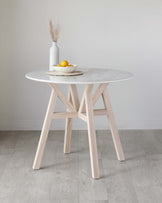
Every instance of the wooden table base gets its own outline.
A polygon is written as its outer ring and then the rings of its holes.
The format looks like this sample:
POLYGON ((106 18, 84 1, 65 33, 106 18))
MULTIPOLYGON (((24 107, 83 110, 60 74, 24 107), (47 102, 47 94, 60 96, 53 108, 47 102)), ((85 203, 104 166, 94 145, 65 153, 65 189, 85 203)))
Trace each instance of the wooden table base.
POLYGON ((100 84, 96 90, 94 94, 92 94, 93 85, 91 84, 86 85, 82 98, 81 103, 79 101, 76 85, 73 84, 69 85, 68 99, 56 84, 48 84, 51 86, 52 90, 47 110, 41 133, 39 142, 33 166, 33 169, 39 169, 43 155, 48 134, 50 126, 52 119, 57 119, 66 118, 65 134, 64 141, 64 153, 70 153, 71 134, 72 128, 72 118, 77 117, 81 119, 86 122, 87 122, 90 154, 92 176, 95 180, 100 177, 99 171, 98 158, 96 139, 94 119, 94 116, 105 115, 107 116, 109 123, 115 148, 117 155, 118 160, 122 161, 125 160, 120 139, 116 125, 114 117, 107 90, 107 84, 100 84), (54 112, 55 106, 58 97, 67 108, 67 112, 54 112), (94 110, 93 107, 97 101, 100 97, 102 96, 105 108, 101 109, 94 110))

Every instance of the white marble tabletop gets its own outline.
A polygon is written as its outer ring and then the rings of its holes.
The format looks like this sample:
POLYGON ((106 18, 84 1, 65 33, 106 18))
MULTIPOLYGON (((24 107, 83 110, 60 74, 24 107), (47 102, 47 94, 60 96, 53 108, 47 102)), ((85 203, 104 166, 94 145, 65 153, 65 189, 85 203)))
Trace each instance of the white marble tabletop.
POLYGON ((89 84, 104 83, 108 83, 122 81, 130 79, 133 77, 133 74, 126 71, 124 71, 113 69, 99 69, 101 68, 96 69, 90 68, 92 69, 83 69, 79 68, 78 70, 80 70, 84 72, 84 74, 83 75, 73 76, 50 76, 45 73, 49 70, 39 70, 27 73, 26 76, 28 79, 40 82, 50 83, 65 84, 89 84))

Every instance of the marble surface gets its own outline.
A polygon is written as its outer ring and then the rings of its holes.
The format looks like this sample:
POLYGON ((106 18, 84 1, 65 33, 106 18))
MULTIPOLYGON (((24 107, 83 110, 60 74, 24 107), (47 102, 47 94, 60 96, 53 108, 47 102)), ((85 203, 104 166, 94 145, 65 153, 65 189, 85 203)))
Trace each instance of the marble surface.
POLYGON ((92 69, 94 68, 88 69, 80 69, 82 68, 78 69, 84 72, 84 74, 83 75, 73 76, 50 76, 45 73, 49 70, 39 70, 27 73, 26 76, 28 79, 40 82, 50 83, 65 84, 89 84, 104 83, 108 83, 122 81, 130 79, 133 77, 133 74, 126 71, 124 71, 113 69, 92 69))

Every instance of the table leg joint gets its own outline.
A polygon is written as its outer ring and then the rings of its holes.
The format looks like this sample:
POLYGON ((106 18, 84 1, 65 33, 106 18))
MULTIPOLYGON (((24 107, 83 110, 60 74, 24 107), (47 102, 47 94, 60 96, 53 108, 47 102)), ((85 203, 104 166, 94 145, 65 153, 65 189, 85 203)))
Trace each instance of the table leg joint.
POLYGON ((100 84, 93 95, 92 94, 93 84, 86 85, 82 98, 81 102, 80 104, 78 95, 76 85, 73 84, 69 85, 68 98, 67 98, 58 86, 57 84, 48 84, 52 87, 52 91, 44 122, 42 129, 40 138, 35 158, 33 166, 33 169, 39 169, 45 146, 50 126, 51 120, 56 119, 66 118, 65 134, 64 141, 64 153, 70 153, 71 134, 72 128, 72 118, 79 118, 87 123, 88 129, 88 134, 90 154, 92 177, 96 179, 100 177, 99 172, 98 156, 97 149, 96 136, 95 129, 94 116, 99 116, 106 115, 109 122, 113 140, 117 155, 118 159, 121 161, 125 159, 121 144, 120 139, 116 125, 115 120, 110 102, 109 96, 107 90, 107 84, 100 84), (57 98, 61 98, 60 99, 66 107, 67 111, 65 112, 54 112, 55 107, 57 98), (102 96, 105 108, 103 109, 94 109, 95 104, 100 97, 102 96))

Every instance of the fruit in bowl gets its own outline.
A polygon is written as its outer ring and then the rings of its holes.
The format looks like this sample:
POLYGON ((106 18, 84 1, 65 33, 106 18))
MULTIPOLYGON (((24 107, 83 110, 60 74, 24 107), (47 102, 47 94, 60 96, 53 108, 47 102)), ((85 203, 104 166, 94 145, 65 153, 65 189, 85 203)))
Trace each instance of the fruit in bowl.
POLYGON ((68 61, 65 60, 63 61, 59 64, 63 67, 65 67, 69 65, 68 61))
POLYGON ((69 72, 67 73, 71 72, 74 72, 76 70, 77 66, 77 65, 67 63, 69 62, 65 60, 61 62, 61 63, 56 66, 54 66, 54 70, 56 71, 63 72, 69 72))

